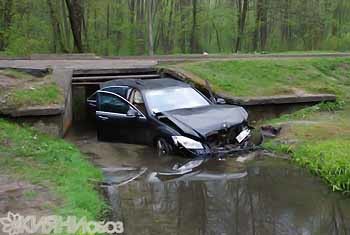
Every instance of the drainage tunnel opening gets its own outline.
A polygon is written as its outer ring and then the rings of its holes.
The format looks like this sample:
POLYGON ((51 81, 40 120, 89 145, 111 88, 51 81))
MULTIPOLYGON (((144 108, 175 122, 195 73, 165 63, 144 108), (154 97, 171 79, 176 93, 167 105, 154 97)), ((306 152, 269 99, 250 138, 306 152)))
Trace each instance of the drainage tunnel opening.
POLYGON ((83 122, 94 123, 95 114, 89 112, 86 103, 87 98, 90 96, 100 88, 100 84, 107 81, 118 79, 153 79, 162 77, 155 68, 144 68, 142 69, 133 69, 113 70, 109 69, 101 70, 80 70, 74 71, 72 79, 72 99, 73 121, 73 125, 79 122, 79 123, 83 122))

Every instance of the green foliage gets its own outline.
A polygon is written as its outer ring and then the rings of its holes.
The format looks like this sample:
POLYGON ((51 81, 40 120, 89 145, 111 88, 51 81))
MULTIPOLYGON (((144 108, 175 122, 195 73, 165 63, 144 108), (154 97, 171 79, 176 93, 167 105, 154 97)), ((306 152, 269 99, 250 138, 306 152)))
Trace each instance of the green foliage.
POLYGON ((344 110, 345 106, 345 101, 337 101, 335 102, 323 102, 315 106, 314 109, 316 109, 318 111, 325 111, 327 112, 344 110))
MULTIPOLYGON (((239 14, 237 1, 227 0, 209 0, 197 1, 196 21, 193 20, 193 1, 163 0, 132 1, 128 0, 106 0, 102 1, 84 0, 82 4, 82 14, 84 18, 81 34, 85 52, 92 52, 102 55, 143 55, 149 52, 149 38, 153 38, 155 54, 168 54, 201 53, 205 51, 211 53, 233 53, 238 33, 238 20, 239 14), (149 23, 147 10, 150 4, 152 13, 151 23, 149 23), (192 40, 196 41, 197 48, 191 48, 192 40), (153 35, 149 36, 149 25, 152 26, 153 35)), ((326 0, 294 0, 289 2, 277 0, 264 1, 262 9, 267 17, 266 21, 268 29, 266 37, 266 45, 262 44, 261 22, 257 21, 258 14, 257 9, 258 0, 250 0, 242 38, 242 45, 239 51, 244 52, 304 51, 323 50, 346 51, 350 50, 350 5, 349 1, 339 0, 332 1, 326 0)), ((69 20, 67 6, 64 0, 51 0, 53 12, 57 19, 54 23, 47 0, 5 0, 13 3, 12 8, 0 11, 0 46, 2 40, 4 45, 2 54, 17 56, 35 53, 69 53, 75 51, 71 26, 69 20), (9 26, 5 28, 5 12, 10 13, 9 26), (54 30, 54 25, 59 26, 60 35, 54 30)))
POLYGON ((292 146, 291 146, 287 144, 283 144, 283 143, 270 140, 266 140, 263 144, 263 147, 272 151, 277 152, 275 153, 286 154, 291 154, 292 152, 292 146))
MULTIPOLYGON (((16 125, 0 119, 0 168, 2 172, 18 175, 30 180, 34 183, 39 183, 48 187, 60 197, 64 199, 60 208, 56 208, 57 212, 62 215, 73 215, 82 217, 85 216, 89 219, 97 219, 105 209, 105 203, 100 195, 95 189, 95 184, 103 179, 100 171, 91 165, 79 151, 77 148, 61 139, 56 139, 36 132, 36 131, 16 125)), ((32 193, 28 192, 27 197, 35 197, 32 193)))
POLYGON ((341 191, 345 193, 350 193, 350 148, 347 146, 350 146, 350 140, 336 139, 323 141, 308 143, 300 146, 293 151, 293 160, 297 163, 310 169, 314 173, 321 176, 327 183, 331 185, 333 191, 341 191))

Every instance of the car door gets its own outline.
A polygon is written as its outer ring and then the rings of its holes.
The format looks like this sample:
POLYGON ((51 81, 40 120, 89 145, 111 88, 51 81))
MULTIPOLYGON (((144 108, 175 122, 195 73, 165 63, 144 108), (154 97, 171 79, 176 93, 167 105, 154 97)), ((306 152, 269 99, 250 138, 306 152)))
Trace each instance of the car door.
POLYGON ((102 91, 97 92, 97 103, 98 109, 96 112, 97 128, 99 140, 100 139, 116 142, 131 143, 137 143, 141 144, 144 140, 144 131, 147 127, 147 119, 132 106, 127 100, 120 96, 116 94, 110 92, 102 91))

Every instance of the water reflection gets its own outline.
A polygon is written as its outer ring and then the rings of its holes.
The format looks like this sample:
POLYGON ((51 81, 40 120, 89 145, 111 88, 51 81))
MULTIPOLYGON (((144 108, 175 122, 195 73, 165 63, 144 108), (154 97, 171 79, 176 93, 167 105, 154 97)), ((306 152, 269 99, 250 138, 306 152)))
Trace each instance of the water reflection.
POLYGON ((144 178, 121 187, 110 187, 109 190, 114 211, 114 218, 124 222, 126 234, 278 234, 350 234, 349 226, 350 218, 350 201, 343 198, 338 194, 330 193, 327 189, 317 178, 313 177, 303 170, 294 167, 283 161, 266 160, 252 163, 245 169, 249 174, 245 177, 237 179, 227 178, 208 180, 196 180, 190 177, 175 179, 169 181, 149 182, 144 178))

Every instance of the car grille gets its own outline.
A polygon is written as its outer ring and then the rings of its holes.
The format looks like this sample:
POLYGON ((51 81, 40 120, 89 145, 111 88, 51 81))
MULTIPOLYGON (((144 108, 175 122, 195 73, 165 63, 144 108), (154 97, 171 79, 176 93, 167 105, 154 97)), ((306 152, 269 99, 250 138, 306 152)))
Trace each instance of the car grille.
POLYGON ((227 145, 234 145, 238 144, 238 143, 235 137, 242 131, 242 126, 240 125, 241 126, 236 126, 229 128, 220 130, 215 133, 212 134, 207 137, 207 144, 211 147, 219 147, 227 145))

